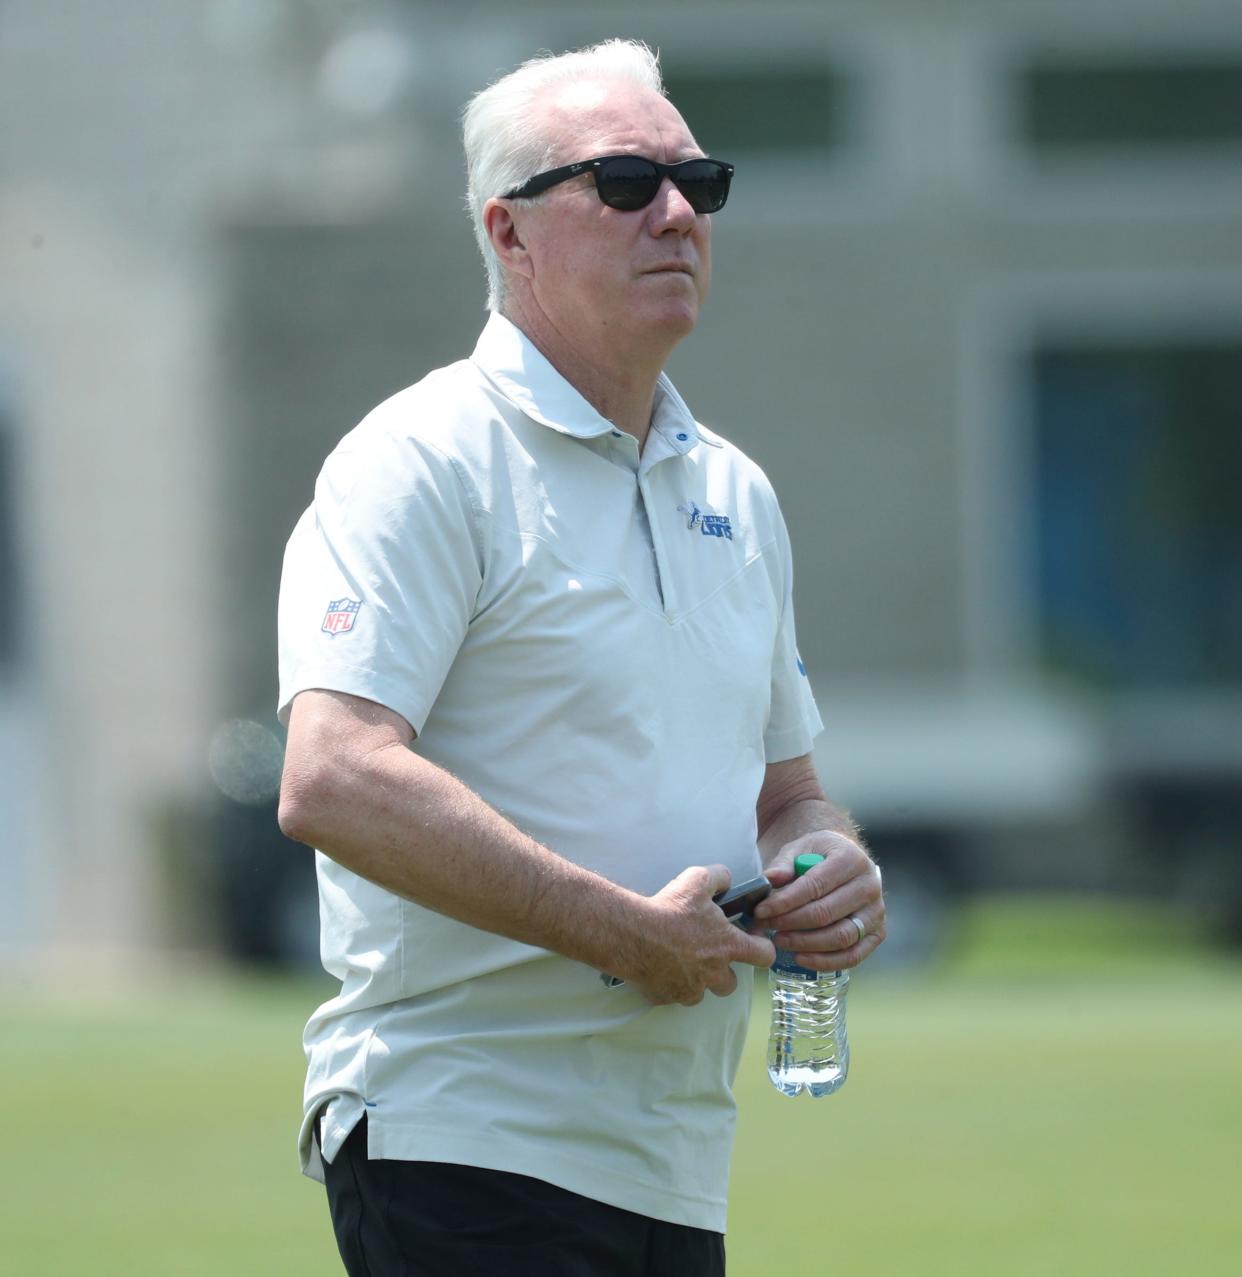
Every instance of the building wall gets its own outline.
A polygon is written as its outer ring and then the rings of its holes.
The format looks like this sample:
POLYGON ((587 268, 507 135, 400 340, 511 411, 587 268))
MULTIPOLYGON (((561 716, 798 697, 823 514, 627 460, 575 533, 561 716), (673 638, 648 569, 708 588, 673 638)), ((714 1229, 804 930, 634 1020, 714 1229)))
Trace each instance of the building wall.
POLYGON ((0 9, 0 278, 0 356, 7 370, 20 484, 16 497, 24 643, 0 712, 14 728, 5 752, 21 754, 5 771, 6 885, 18 886, 0 917, 0 947, 61 954, 123 953, 162 934, 162 887, 154 831, 168 797, 202 785, 206 740, 219 694, 214 633, 223 622, 216 608, 220 505, 215 455, 215 296, 208 246, 218 204, 246 179, 255 155, 284 125, 278 96, 256 74, 226 84, 221 50, 205 38, 198 6, 132 2, 117 9, 70 2, 48 5, 19 2, 0 9))
MULTIPOLYGON (((854 801, 961 794, 960 808, 1021 810, 1020 793, 1043 795, 1038 812, 1076 820, 1094 804, 1110 747, 1090 704, 1049 694, 1033 646, 1022 534, 1029 356, 1038 331, 1125 327, 1137 309, 1175 334, 1206 310, 1225 333, 1238 327, 1242 190, 1236 145, 1040 156, 1022 144, 1013 84, 1029 61, 1242 57, 1242 22, 1231 5, 906 3, 539 5, 314 5, 10 0, 0 11, 0 347, 20 465, 19 554, 29 638, 1 698, 4 824, 21 834, 5 868, 0 943, 119 948, 163 936, 161 812, 215 791, 207 754, 220 724, 240 716, 274 728, 273 602, 281 547, 324 452, 375 400, 468 349, 482 320, 482 276, 461 211, 456 115, 468 93, 539 46, 559 48, 623 31, 660 45, 673 80, 730 69, 778 80, 786 68, 832 71, 844 105, 820 148, 740 147, 735 195, 716 223, 716 286, 700 332, 675 355, 671 371, 696 411, 760 460, 778 487, 795 538, 802 647, 822 689, 831 731, 826 761, 854 801), (937 723, 953 726, 948 775, 908 758, 896 779, 886 759, 937 723), (1022 760, 983 784, 984 761, 1022 760)), ((714 121, 690 119, 711 150, 714 121)))

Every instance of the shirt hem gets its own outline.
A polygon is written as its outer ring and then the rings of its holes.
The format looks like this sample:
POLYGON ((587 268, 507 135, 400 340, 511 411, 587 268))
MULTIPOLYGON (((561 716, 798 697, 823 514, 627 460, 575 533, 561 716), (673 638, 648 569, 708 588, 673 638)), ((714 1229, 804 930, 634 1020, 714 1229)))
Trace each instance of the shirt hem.
POLYGON ((769 764, 784 761, 811 753, 815 737, 824 729, 822 723, 816 724, 807 723, 790 729, 766 734, 764 738, 764 752, 765 762, 769 764))
POLYGON ((287 726, 293 701, 301 692, 315 690, 343 693, 374 702, 402 717, 417 735, 421 733, 430 709, 428 701, 411 699, 409 695, 409 681, 397 678, 377 679, 372 671, 353 666, 317 666, 308 664, 297 669, 287 681, 277 712, 278 721, 287 726))
POLYGON ((700 1196, 644 1182, 594 1164, 560 1156, 550 1156, 536 1145, 509 1145, 463 1138, 460 1131, 445 1132, 421 1125, 416 1128, 383 1124, 372 1117, 368 1123, 368 1156, 372 1159, 383 1158, 451 1163, 529 1176, 597 1201, 650 1218, 720 1233, 726 1232, 727 1202, 725 1197, 700 1196))

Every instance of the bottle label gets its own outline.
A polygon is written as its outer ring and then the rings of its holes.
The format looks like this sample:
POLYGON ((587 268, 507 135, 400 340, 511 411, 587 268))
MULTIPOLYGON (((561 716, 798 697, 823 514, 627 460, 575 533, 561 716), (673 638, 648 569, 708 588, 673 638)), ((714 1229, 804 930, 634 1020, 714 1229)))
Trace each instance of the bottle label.
POLYGON ((794 959, 793 951, 777 950, 776 958, 772 969, 787 974, 791 974, 814 980, 824 973, 799 965, 794 959))

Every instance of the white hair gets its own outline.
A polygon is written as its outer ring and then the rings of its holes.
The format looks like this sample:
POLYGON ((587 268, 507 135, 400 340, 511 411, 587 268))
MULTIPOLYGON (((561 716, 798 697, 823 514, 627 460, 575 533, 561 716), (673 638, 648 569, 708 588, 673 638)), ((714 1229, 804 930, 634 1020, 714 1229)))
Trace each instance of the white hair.
POLYGON ((488 276, 488 310, 501 310, 505 296, 505 276, 483 222, 483 207, 488 199, 516 188, 547 167, 554 148, 535 122, 535 100, 549 85, 570 80, 629 79, 662 95, 664 91, 657 53, 640 41, 612 39, 558 55, 543 53, 527 61, 474 96, 463 111, 464 144, 467 168, 467 203, 488 276))

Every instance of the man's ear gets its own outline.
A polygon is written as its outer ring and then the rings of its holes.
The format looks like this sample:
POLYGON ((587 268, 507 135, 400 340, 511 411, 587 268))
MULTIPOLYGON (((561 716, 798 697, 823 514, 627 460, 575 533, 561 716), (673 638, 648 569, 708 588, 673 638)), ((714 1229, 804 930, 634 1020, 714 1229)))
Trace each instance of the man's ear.
POLYGON ((531 264, 528 250, 521 236, 515 217, 512 202, 493 197, 486 202, 483 209, 483 225, 501 265, 510 273, 529 277, 531 273, 531 264))

